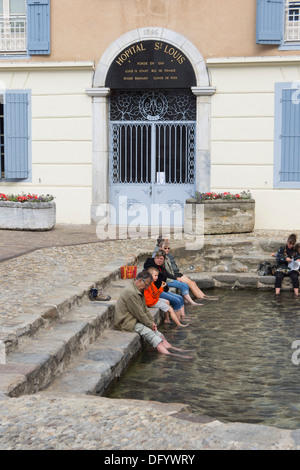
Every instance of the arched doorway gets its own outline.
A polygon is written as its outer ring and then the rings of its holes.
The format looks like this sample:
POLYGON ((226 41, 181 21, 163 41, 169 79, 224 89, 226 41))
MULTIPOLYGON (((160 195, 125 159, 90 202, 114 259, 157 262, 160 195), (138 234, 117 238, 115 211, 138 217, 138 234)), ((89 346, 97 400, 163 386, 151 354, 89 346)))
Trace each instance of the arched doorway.
POLYGON ((160 90, 142 90, 134 91, 128 90, 112 91, 110 97, 110 157, 109 186, 110 202, 115 209, 114 213, 115 217, 110 221, 114 224, 121 225, 130 224, 133 217, 137 223, 140 216, 140 225, 157 226, 183 226, 184 201, 193 195, 195 191, 196 98, 189 89, 162 89, 160 90))
POLYGON ((105 86, 111 89, 109 115, 110 122, 109 141, 109 200, 114 209, 111 220, 111 224, 124 225, 131 224, 133 220, 140 225, 157 226, 183 226, 184 201, 195 193, 195 176, 194 171, 196 142, 196 99, 190 88, 196 85, 196 77, 192 66, 182 51, 164 41, 148 40, 137 42, 117 54, 108 71, 105 86))
POLYGON ((92 88, 86 92, 93 97, 93 200, 91 212, 92 222, 99 222, 103 215, 103 205, 109 202, 110 210, 116 224, 130 223, 130 219, 139 211, 146 224, 161 224, 161 217, 169 217, 174 225, 182 224, 182 214, 185 199, 197 190, 210 190, 210 159, 209 142, 210 96, 215 90, 210 86, 205 62, 197 49, 185 37, 164 28, 146 28, 132 31, 121 37, 107 49, 96 69, 92 88), (156 204, 160 205, 159 212, 166 210, 165 216, 159 214, 160 220, 157 220, 156 204), (200 129, 198 124, 200 120, 205 130, 200 129), (181 216, 177 213, 180 205, 181 216), (144 173, 148 167, 148 174, 144 173))

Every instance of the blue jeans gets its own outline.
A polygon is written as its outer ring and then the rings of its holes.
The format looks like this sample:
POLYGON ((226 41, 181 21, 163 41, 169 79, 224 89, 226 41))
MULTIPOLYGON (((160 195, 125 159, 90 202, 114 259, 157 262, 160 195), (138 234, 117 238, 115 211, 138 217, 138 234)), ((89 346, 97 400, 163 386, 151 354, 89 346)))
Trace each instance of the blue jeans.
POLYGON ((169 300, 171 305, 174 310, 174 311, 178 311, 184 306, 184 302, 182 297, 180 295, 169 292, 163 292, 160 294, 160 298, 164 299, 169 300))
POLYGON ((167 284, 169 288, 173 287, 180 290, 182 296, 190 294, 189 293, 189 286, 185 283, 175 280, 170 280, 172 281, 167 281, 167 284))

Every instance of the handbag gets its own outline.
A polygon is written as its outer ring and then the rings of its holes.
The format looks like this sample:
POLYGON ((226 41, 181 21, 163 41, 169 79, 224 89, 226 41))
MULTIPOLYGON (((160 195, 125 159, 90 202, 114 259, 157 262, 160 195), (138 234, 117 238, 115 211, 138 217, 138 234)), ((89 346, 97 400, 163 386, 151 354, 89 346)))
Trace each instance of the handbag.
POLYGON ((126 260, 126 265, 120 267, 121 274, 121 278, 124 279, 135 279, 137 275, 137 261, 138 261, 136 256, 131 254, 126 260), (133 264, 131 265, 128 264, 128 261, 133 255, 135 259, 133 264))

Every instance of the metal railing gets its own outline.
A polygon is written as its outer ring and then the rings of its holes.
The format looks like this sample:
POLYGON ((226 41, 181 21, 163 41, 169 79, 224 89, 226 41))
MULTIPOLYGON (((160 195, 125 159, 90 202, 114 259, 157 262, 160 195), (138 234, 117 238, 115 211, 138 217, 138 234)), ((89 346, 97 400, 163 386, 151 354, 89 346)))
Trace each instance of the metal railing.
POLYGON ((26 16, 22 15, 23 16, 9 16, 9 18, 5 18, 2 16, 0 16, 0 53, 7 53, 26 52, 27 48, 27 20, 26 16))
POLYGON ((287 42, 300 41, 300 1, 292 1, 286 0, 285 25, 285 41, 287 42))
POLYGON ((143 122, 111 122, 111 149, 112 153, 111 170, 111 184, 148 184, 156 182, 159 175, 163 179, 163 183, 174 184, 194 184, 195 127, 195 122, 157 122, 153 123, 143 122))

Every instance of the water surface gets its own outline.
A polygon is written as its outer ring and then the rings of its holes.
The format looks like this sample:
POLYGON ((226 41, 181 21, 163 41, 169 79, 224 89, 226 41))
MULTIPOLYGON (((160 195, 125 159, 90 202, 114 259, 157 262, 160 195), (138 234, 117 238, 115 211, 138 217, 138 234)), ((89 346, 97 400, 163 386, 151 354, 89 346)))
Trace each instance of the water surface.
POLYGON ((160 355, 148 345, 138 356, 128 370, 107 395, 112 398, 125 398, 189 404, 193 412, 216 418, 224 422, 240 422, 257 423, 292 429, 300 428, 300 366, 293 363, 292 356, 297 354, 297 349, 292 349, 293 342, 300 339, 300 299, 294 299, 291 292, 283 292, 277 300, 272 292, 229 290, 213 290, 208 293, 221 296, 219 301, 206 301, 204 306, 187 308, 187 317, 191 322, 189 327, 183 329, 162 325, 159 329, 164 333, 171 344, 184 348, 196 348, 192 360, 182 359, 160 355))

